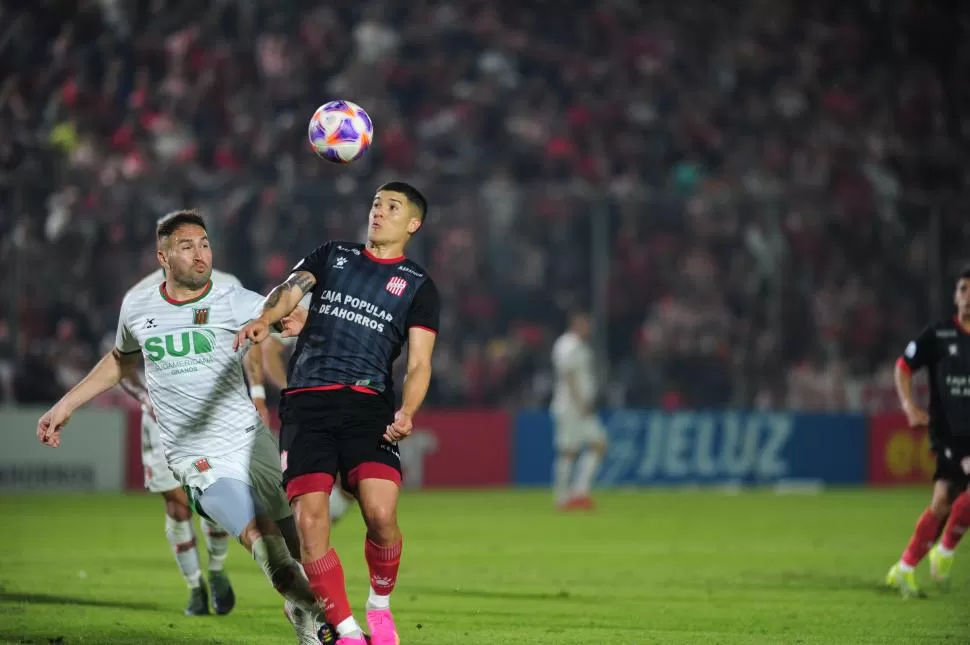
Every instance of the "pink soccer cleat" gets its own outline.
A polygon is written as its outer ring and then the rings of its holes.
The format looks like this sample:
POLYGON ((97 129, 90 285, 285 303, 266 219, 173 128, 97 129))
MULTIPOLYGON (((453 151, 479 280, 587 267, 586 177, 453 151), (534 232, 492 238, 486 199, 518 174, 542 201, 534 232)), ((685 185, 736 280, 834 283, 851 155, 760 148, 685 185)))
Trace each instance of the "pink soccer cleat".
MULTIPOLYGON (((390 609, 382 609, 380 610, 367 610, 366 614, 366 618, 370 633, 370 639, 371 645, 400 645, 400 641, 390 609)), ((342 645, 339 641, 337 645, 342 645)))
POLYGON ((354 637, 345 637, 337 640, 335 645, 368 645, 368 641, 363 637, 358 638, 354 637))

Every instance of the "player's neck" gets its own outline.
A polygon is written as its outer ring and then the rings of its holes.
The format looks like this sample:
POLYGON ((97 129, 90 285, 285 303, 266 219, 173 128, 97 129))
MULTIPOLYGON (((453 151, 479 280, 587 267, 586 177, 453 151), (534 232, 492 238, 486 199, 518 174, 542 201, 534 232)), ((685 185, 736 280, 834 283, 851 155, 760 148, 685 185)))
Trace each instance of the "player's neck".
POLYGON ((404 244, 384 244, 368 241, 366 247, 367 253, 377 259, 386 260, 398 259, 404 256, 404 244))
POLYGON ((167 280, 163 283, 163 289, 170 301, 181 302, 192 300, 201 296, 209 289, 211 280, 206 282, 202 287, 195 288, 182 285, 175 281, 167 280))

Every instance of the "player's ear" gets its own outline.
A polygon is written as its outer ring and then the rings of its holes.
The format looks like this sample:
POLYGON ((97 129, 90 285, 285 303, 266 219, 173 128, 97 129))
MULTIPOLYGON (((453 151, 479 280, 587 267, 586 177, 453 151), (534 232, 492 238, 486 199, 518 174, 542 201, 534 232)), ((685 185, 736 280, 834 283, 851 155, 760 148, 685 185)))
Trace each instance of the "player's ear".
POLYGON ((423 224, 423 222, 420 217, 416 216, 412 216, 409 220, 407 226, 407 230, 409 234, 413 235, 420 229, 423 224))

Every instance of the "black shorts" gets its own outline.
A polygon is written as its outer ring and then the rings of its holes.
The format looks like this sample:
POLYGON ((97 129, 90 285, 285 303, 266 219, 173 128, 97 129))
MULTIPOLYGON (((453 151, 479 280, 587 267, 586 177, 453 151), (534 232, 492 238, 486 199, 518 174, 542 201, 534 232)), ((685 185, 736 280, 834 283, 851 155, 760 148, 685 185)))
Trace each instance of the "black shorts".
POLYGON ((970 454, 965 446, 961 445, 959 449, 940 447, 934 449, 936 460, 936 468, 934 474, 934 481, 945 481, 950 485, 950 489, 954 496, 970 488, 970 476, 965 471, 960 462, 970 454))
POLYGON ((284 396, 280 408, 281 427, 280 442, 283 483, 289 499, 311 492, 331 492, 337 474, 346 490, 354 492, 361 480, 370 478, 390 480, 400 485, 402 472, 399 447, 383 438, 387 426, 393 422, 394 412, 384 397, 345 388, 337 390, 298 392, 284 396))

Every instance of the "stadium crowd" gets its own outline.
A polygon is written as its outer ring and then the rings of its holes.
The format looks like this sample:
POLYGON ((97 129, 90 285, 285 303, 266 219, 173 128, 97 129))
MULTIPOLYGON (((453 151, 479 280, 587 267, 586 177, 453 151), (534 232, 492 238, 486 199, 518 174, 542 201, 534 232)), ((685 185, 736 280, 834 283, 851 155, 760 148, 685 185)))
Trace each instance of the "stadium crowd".
POLYGON ((953 34, 959 20, 939 4, 900 0, 792 2, 762 0, 649 2, 567 0, 563 3, 460 0, 277 2, 269 0, 42 0, 0 12, 0 285, 5 310, 0 325, 0 401, 49 402, 83 375, 112 338, 121 294, 155 266, 153 229, 156 217, 177 207, 200 207, 210 219, 217 267, 235 273, 250 288, 263 291, 281 279, 296 260, 327 238, 361 239, 371 191, 388 178, 405 178, 425 189, 433 205, 427 225, 415 239, 416 257, 436 278, 445 303, 431 403, 478 405, 544 405, 549 393, 549 349, 571 308, 589 306, 600 261, 607 263, 608 403, 665 407, 739 405, 825 409, 858 406, 849 383, 881 379, 908 338, 931 315, 931 294, 957 262, 967 231, 967 125, 958 106, 970 95, 969 48, 953 34), (314 158, 306 142, 306 122, 317 105, 340 96, 367 108, 377 127, 376 145, 360 162, 340 168, 314 158))

